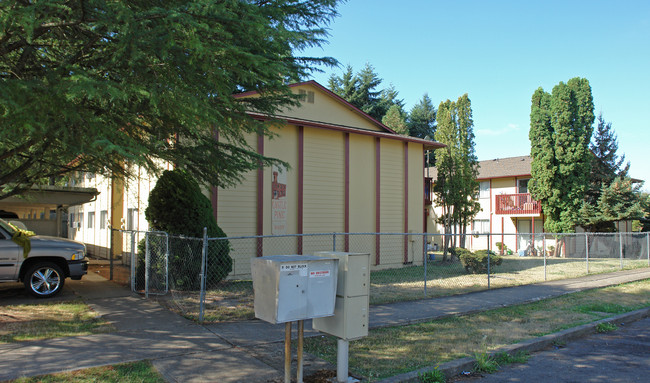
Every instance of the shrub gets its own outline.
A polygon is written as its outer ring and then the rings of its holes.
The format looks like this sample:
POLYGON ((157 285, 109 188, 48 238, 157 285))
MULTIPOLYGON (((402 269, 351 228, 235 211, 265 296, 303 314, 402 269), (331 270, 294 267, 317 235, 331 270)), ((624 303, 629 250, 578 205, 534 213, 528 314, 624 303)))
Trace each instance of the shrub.
POLYGON ((490 268, 492 268, 502 263, 502 258, 494 252, 489 250, 480 250, 474 253, 465 249, 461 249, 464 250, 460 255, 460 260, 466 271, 473 274, 486 273, 488 264, 488 254, 489 252, 490 268))
MULTIPOLYGON (((202 250, 203 243, 195 238, 203 238, 203 228, 207 227, 207 234, 209 238, 219 238, 227 236, 219 227, 212 213, 211 201, 203 194, 197 182, 184 171, 176 169, 164 172, 150 193, 148 206, 145 211, 145 216, 152 229, 166 232, 170 234, 169 245, 169 270, 174 273, 173 277, 175 288, 186 290, 195 290, 200 288, 199 274, 201 270, 202 250)), ((229 255, 230 245, 227 241, 222 240, 218 241, 210 240, 208 245, 206 279, 208 287, 218 284, 232 269, 232 260, 229 255)))

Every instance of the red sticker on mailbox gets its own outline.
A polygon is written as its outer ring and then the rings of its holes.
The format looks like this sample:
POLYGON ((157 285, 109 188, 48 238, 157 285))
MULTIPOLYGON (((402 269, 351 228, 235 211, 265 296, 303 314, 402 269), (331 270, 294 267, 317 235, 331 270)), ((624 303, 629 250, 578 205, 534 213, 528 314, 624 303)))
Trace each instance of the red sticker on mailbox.
POLYGON ((313 277, 326 277, 330 275, 330 270, 323 270, 321 271, 310 271, 310 278, 313 277))

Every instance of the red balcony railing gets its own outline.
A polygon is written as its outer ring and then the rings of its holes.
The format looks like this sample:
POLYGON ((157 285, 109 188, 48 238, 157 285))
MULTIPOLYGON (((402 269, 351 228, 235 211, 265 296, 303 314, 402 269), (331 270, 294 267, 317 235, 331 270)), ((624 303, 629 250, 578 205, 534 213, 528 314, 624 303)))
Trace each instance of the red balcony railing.
POLYGON ((496 214, 511 215, 530 215, 541 214, 541 206, 539 202, 533 199, 529 193, 521 193, 519 194, 510 194, 496 195, 496 207, 495 212, 496 214))

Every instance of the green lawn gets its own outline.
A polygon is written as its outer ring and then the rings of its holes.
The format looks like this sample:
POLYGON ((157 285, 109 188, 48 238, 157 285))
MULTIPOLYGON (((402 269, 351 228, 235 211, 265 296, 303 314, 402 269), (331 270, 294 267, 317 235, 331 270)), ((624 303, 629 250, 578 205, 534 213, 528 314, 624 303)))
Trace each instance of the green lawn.
MULTIPOLYGON (((428 262, 426 276, 426 296, 425 290, 424 266, 407 266, 371 271, 370 304, 377 304, 453 295, 488 289, 488 274, 468 274, 459 262, 444 262, 437 260, 428 262)), ((540 257, 503 256, 502 264, 493 268, 490 277, 490 288, 494 288, 530 284, 551 280, 573 278, 587 275, 587 264, 583 258, 546 258, 546 274, 544 270, 544 259, 540 257)), ((250 319, 254 318, 252 281, 224 281, 218 289, 211 290, 206 293, 204 320, 208 322, 215 322, 250 319)), ((199 292, 171 291, 168 295, 160 298, 167 306, 191 319, 197 320, 199 316, 199 292)), ((589 273, 593 274, 619 271, 621 262, 618 258, 598 258, 589 260, 589 273)), ((649 267, 647 260, 635 260, 625 259, 624 269, 649 267)))
MULTIPOLYGON (((531 303, 493 310, 465 316, 456 316, 413 325, 371 329, 367 337, 349 343, 349 363, 350 371, 363 376, 372 381, 469 356, 491 352, 501 347, 562 330, 650 306, 650 279, 626 284, 576 293, 531 303)), ((336 337, 320 335, 305 340, 305 350, 332 363, 336 362, 336 337)))

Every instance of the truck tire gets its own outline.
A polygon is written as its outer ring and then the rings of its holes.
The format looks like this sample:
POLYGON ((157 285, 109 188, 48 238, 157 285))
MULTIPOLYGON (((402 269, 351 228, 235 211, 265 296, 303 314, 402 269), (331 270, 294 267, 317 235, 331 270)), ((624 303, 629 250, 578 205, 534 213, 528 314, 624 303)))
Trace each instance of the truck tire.
POLYGON ((53 262, 41 262, 33 265, 26 273, 24 279, 24 284, 28 292, 33 296, 39 298, 49 298, 59 293, 64 286, 65 276, 61 268, 53 262))

